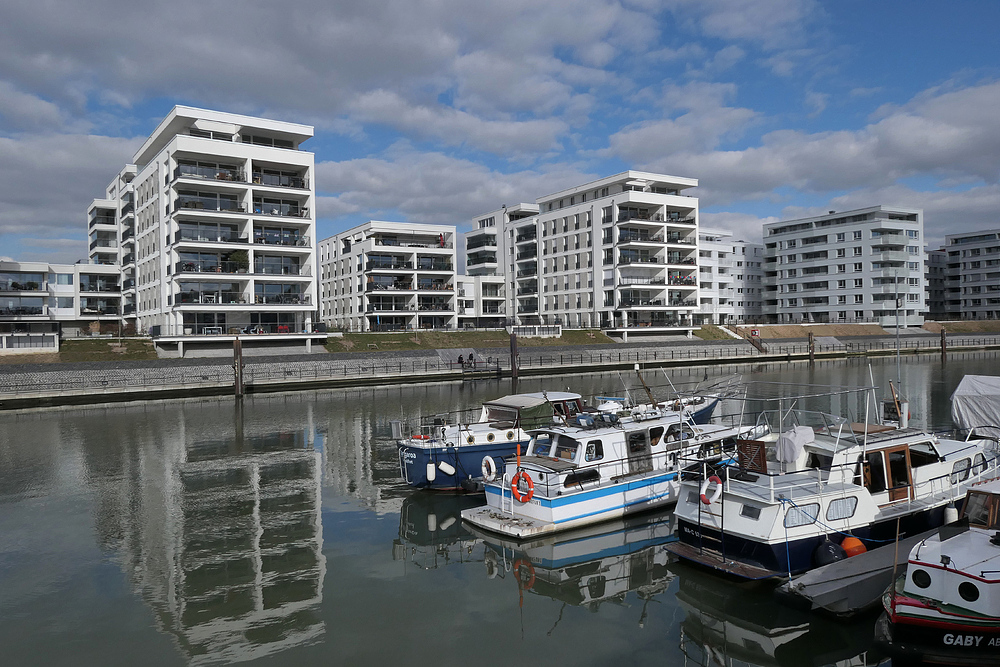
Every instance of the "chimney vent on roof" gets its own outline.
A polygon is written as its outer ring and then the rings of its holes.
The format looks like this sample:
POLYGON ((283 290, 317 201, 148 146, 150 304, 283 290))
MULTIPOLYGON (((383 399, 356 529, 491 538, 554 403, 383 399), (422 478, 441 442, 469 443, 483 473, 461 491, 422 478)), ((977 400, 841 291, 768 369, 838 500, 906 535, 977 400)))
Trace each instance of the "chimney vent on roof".
POLYGON ((830 209, 829 214, 835 214, 836 212, 835 210, 831 210, 830 209))

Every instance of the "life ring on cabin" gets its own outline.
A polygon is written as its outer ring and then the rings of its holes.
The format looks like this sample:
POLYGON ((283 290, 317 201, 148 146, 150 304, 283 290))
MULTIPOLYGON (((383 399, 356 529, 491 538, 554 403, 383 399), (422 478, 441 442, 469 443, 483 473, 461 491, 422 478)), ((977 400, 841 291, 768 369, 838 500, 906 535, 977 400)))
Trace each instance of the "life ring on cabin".
POLYGON ((483 476, 487 481, 491 482, 496 479, 497 470, 497 466, 494 460, 491 456, 487 455, 483 459, 481 463, 481 469, 483 476))
POLYGON ((700 489, 700 499, 703 504, 709 505, 718 500, 722 492, 722 481, 718 476, 713 475, 704 480, 700 489), (711 497, 706 496, 707 489, 712 482, 716 485, 711 497))
POLYGON ((522 589, 527 590, 532 588, 536 578, 534 568, 530 562, 522 558, 517 560, 513 564, 513 568, 522 589))
POLYGON ((534 493, 534 489, 533 480, 526 471, 522 470, 517 472, 511 480, 511 492, 513 497, 521 503, 526 503, 530 501, 534 493), (519 486, 522 479, 527 487, 527 491, 522 493, 519 486))
POLYGON ((426 440, 430 439, 430 435, 425 435, 421 434, 419 435, 415 435, 414 434, 413 439, 420 440, 426 440))

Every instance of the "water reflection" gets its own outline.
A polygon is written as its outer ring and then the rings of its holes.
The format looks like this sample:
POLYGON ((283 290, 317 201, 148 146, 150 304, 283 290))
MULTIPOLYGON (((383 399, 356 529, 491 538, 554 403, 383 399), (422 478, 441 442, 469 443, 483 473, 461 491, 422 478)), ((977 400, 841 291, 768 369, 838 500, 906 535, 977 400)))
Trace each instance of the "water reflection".
POLYGON ((884 657, 874 648, 873 627, 875 617, 869 614, 850 623, 834 620, 785 606, 775 599, 770 585, 748 585, 731 581, 680 563, 670 565, 680 582, 675 599, 685 614, 681 627, 681 649, 687 665, 727 667, 735 662, 763 667, 778 665, 798 666, 815 665, 861 666, 878 664, 884 657))
MULTIPOLYGON (((642 628, 647 615, 647 605, 668 588, 675 575, 666 567, 670 556, 663 545, 676 539, 672 512, 657 512, 524 543, 509 542, 492 535, 479 534, 488 547, 486 558, 487 577, 491 579, 512 579, 522 597, 526 594, 539 595, 570 605, 582 607, 596 614, 603 604, 624 605, 629 594, 633 593, 643 604, 634 621, 642 628)), ((563 615, 561 609, 558 617, 553 620, 553 631, 563 615)))
POLYGON ((321 464, 320 452, 314 447, 308 422, 265 426, 252 419, 245 419, 238 403, 230 430, 190 428, 200 415, 181 411, 178 438, 163 441, 162 458, 141 461, 148 476, 143 483, 145 516, 142 523, 134 522, 128 527, 140 532, 128 561, 144 598, 154 610, 161 630, 171 634, 192 665, 221 664, 252 659, 316 641, 324 634, 321 607, 326 566, 323 552, 321 464))
POLYGON ((425 570, 473 562, 484 562, 484 546, 463 524, 460 516, 461 510, 482 505, 484 500, 478 495, 458 495, 416 491, 404 499, 400 511, 399 537, 392 542, 392 559, 425 570))

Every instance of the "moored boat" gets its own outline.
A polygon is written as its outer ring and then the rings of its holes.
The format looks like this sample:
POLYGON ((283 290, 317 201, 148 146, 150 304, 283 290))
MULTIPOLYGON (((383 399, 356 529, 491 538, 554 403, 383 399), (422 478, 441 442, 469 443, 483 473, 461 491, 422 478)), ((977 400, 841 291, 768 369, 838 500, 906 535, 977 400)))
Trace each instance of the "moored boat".
POLYGON ((680 467, 684 456, 719 460, 733 450, 736 441, 746 430, 719 425, 699 425, 678 421, 675 415, 666 416, 650 411, 621 418, 612 413, 581 415, 565 424, 534 430, 526 455, 517 460, 508 459, 505 468, 486 484, 486 507, 462 511, 462 519, 484 530, 521 540, 649 510, 676 501, 680 467))
POLYGON ((554 419, 571 418, 585 410, 581 395, 569 392, 537 392, 511 395, 484 402, 478 421, 467 423, 448 423, 444 417, 431 417, 410 433, 405 433, 401 422, 393 422, 393 436, 397 443, 401 477, 411 486, 439 490, 460 490, 464 481, 483 475, 482 463, 487 456, 498 466, 515 453, 518 446, 526 446, 529 440, 527 429, 549 423, 554 419))
POLYGON ((964 501, 962 518, 958 524, 947 526, 916 544, 910 551, 905 571, 882 597, 885 610, 876 627, 876 637, 893 655, 931 663, 996 665, 1000 659, 1000 481, 993 481, 970 488, 964 501))
POLYGON ((848 551, 872 549, 944 524, 946 507, 961 499, 969 485, 997 476, 997 452, 995 441, 945 439, 918 429, 849 422, 846 418, 815 411, 781 409, 762 413, 759 423, 768 432, 754 440, 739 443, 737 461, 721 468, 705 470, 682 481, 677 507, 679 542, 669 547, 679 557, 736 577, 756 579, 791 576, 849 555, 848 551), (719 498, 706 498, 708 488, 712 488, 719 498))

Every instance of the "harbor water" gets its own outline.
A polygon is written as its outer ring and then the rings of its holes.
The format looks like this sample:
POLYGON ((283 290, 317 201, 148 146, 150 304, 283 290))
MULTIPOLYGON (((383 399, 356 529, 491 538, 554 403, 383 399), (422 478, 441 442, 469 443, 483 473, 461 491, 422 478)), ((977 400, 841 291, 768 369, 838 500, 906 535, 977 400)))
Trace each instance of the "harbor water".
MULTIPOLYGON (((390 421, 474 409, 483 401, 510 392, 509 380, 253 395, 239 403, 231 398, 190 399, 0 413, 0 642, 3 665, 329 665, 352 664, 455 665, 497 664, 842 665, 889 664, 872 645, 873 615, 842 623, 780 605, 761 585, 749 588, 670 562, 663 546, 673 538, 671 512, 648 515, 524 546, 476 536, 461 523, 459 512, 482 502, 480 498, 413 491, 400 480, 390 421)), ((853 386, 897 382, 910 403, 911 426, 950 428, 949 396, 965 373, 996 374, 1000 365, 998 352, 954 354, 945 361, 935 355, 895 357, 732 367, 687 368, 645 373, 657 397, 735 372, 752 381, 853 386)), ((522 379, 518 391, 562 390, 646 400, 635 374, 608 373, 522 379)), ((864 405, 840 403, 830 406, 855 421, 864 421, 864 405)), ((731 400, 723 410, 737 414, 742 407, 731 400)))

